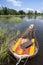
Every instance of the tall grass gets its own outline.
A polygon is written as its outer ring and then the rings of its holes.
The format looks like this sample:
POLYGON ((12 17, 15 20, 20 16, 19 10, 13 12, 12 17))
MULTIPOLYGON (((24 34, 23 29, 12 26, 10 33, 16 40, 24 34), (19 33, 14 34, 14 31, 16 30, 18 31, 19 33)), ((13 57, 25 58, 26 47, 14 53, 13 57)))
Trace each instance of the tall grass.
POLYGON ((9 41, 10 41, 15 38, 20 34, 20 31, 18 31, 14 34, 15 35, 11 37, 9 36, 13 34, 9 33, 8 32, 8 36, 7 33, 8 30, 0 28, 0 40, 1 44, 0 49, 0 62, 3 63, 4 61, 9 62, 10 57, 9 59, 8 47, 9 41), (7 37, 5 36, 7 35, 7 37))
MULTIPOLYGON (((8 52, 8 45, 10 41, 17 37, 20 33, 20 31, 18 29, 15 33, 15 31, 12 31, 12 28, 10 31, 7 27, 7 29, 5 28, 1 28, 0 26, 0 63, 4 63, 2 62, 6 63, 4 62, 9 63, 10 57, 8 56, 10 56, 8 52)), ((1 17, 3 16, 0 17, 0 22, 3 23, 15 23, 16 22, 17 23, 22 21, 22 18, 15 16, 10 16, 12 17, 8 16, 10 17, 5 16, 1 17)))

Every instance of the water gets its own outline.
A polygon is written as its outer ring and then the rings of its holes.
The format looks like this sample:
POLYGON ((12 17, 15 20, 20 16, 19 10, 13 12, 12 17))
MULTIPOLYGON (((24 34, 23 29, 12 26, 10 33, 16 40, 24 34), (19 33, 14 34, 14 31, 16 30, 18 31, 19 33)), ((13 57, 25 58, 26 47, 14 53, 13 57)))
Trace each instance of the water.
MULTIPOLYGON (((37 55, 33 58, 28 60, 27 64, 25 65, 43 65, 43 17, 39 16, 41 17, 35 17, 37 18, 31 17, 33 18, 29 17, 25 17, 22 22, 18 23, 9 23, 11 24, 7 23, 6 24, 4 23, 0 23, 0 27, 10 29, 12 29, 15 30, 13 29, 20 30, 21 32, 24 31, 24 29, 26 29, 30 24, 34 24, 36 29, 36 37, 39 44, 39 51, 37 55)), ((14 63, 13 59, 11 65, 15 65, 15 61, 14 63)), ((23 65, 23 63, 18 64, 21 65, 23 65)))

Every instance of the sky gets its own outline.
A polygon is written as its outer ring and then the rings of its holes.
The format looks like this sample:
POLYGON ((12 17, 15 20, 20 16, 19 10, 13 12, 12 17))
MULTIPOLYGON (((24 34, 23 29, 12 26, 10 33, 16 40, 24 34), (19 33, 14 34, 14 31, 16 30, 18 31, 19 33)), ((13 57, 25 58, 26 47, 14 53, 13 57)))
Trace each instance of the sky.
POLYGON ((43 0, 0 0, 0 7, 3 6, 5 6, 12 9, 19 10, 25 10, 23 11, 31 10, 35 11, 36 9, 39 13, 42 9, 43 11, 43 0))

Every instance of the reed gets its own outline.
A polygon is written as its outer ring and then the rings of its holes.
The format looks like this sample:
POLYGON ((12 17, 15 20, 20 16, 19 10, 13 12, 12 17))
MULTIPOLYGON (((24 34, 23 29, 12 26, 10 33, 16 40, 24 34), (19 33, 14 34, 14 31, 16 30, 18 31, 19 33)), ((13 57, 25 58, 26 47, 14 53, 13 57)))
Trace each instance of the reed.
POLYGON ((8 30, 4 29, 0 29, 0 40, 1 44, 0 49, 0 62, 4 62, 5 61, 9 63, 9 59, 10 59, 8 51, 8 45, 11 40, 17 37, 20 33, 19 29, 12 37, 10 37, 11 33, 8 33, 8 36, 6 33, 8 30), (4 37, 4 41, 2 41, 3 39, 4 37), (7 37, 5 36, 7 35, 7 37))

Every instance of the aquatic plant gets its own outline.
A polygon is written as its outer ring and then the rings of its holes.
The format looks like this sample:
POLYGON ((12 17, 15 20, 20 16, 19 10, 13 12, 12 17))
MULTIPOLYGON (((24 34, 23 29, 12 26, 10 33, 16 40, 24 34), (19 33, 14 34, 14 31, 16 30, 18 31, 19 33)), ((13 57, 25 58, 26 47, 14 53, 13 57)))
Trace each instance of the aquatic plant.
POLYGON ((0 20, 0 22, 5 23, 15 23, 16 22, 17 23, 22 21, 23 19, 19 17, 15 16, 11 16, 9 17, 0 17, 1 22, 0 20))
POLYGON ((13 17, 9 19, 9 23, 14 22, 19 22, 23 20, 19 17, 13 17))

